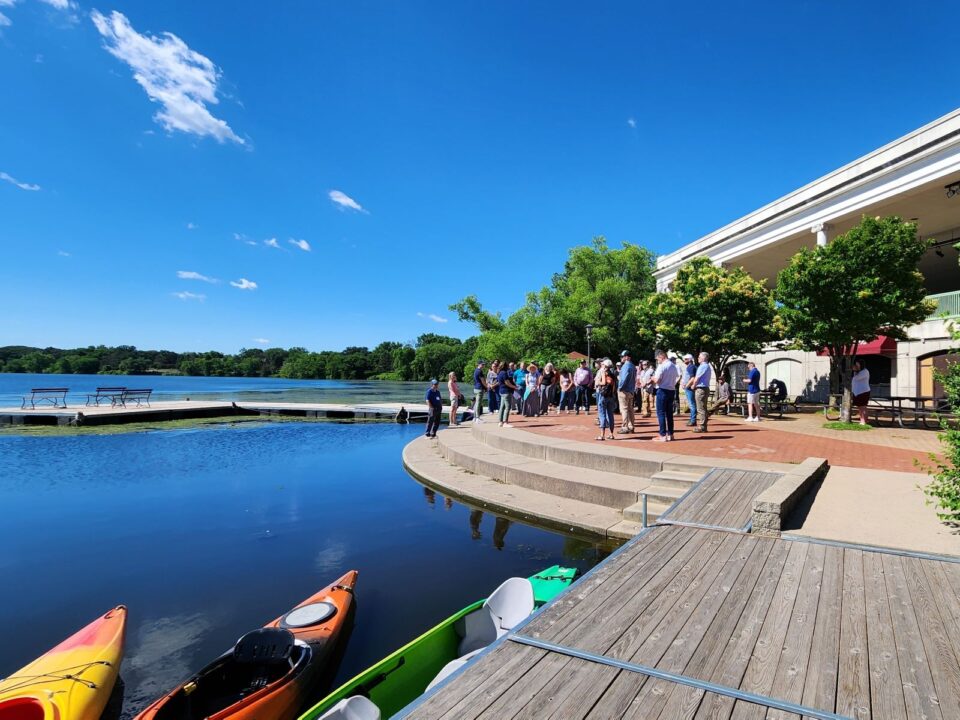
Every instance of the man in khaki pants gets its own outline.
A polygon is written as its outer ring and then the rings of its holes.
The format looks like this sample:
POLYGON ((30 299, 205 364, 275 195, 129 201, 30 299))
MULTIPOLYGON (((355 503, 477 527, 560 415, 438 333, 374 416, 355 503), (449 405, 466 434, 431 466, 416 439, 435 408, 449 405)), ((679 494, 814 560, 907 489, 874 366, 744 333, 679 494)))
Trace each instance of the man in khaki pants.
POLYGON ((712 374, 712 369, 709 362, 709 355, 705 352, 700 352, 698 360, 698 365, 694 374, 689 383, 694 392, 697 417, 697 426, 693 431, 697 433, 706 433, 708 420, 707 405, 709 397, 712 374))
POLYGON ((621 353, 621 365, 617 386, 621 417, 621 428, 618 432, 622 434, 629 434, 634 432, 634 395, 636 387, 636 366, 632 363, 629 351, 625 350, 621 353))

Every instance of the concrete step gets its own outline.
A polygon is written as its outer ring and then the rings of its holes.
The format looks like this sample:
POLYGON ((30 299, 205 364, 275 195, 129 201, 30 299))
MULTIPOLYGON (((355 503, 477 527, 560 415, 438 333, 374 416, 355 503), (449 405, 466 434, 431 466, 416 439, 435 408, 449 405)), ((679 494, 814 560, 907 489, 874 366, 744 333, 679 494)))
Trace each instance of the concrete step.
POLYGON ((703 473, 698 471, 663 470, 651 476, 651 480, 659 486, 677 488, 685 491, 702 478, 703 473))
MULTIPOLYGON (((647 510, 648 514, 647 519, 648 525, 652 525, 673 503, 658 502, 648 498, 648 505, 647 510)), ((628 507, 623 509, 623 516, 624 520, 638 523, 642 523, 642 500, 628 507)))
POLYGON ((621 474, 581 468, 544 460, 535 460, 525 456, 497 450, 479 441, 471 434, 453 431, 438 434, 437 449, 446 460, 471 472, 505 483, 561 497, 620 510, 637 502, 642 492, 651 492, 651 499, 670 503, 683 492, 665 487, 652 487, 649 478, 625 476, 621 474))
POLYGON ((504 483, 495 479, 471 472, 450 463, 441 455, 439 442, 419 437, 405 447, 403 453, 404 466, 419 480, 447 495, 475 507, 564 532, 619 541, 631 538, 642 529, 639 521, 624 518, 620 511, 606 506, 583 502, 504 483))

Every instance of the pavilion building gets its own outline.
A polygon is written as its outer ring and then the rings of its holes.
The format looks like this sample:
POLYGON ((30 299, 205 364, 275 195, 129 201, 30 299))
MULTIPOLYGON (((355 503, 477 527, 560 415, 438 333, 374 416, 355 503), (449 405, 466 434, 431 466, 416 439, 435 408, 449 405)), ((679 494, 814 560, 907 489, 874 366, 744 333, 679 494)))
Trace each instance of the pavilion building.
MULTIPOLYGON (((949 318, 960 318, 960 267, 955 246, 960 240, 960 108, 671 253, 658 257, 655 275, 659 292, 669 290, 679 268, 693 257, 706 256, 716 264, 730 267, 741 266, 756 278, 764 278, 772 289, 778 273, 801 248, 822 245, 856 225, 863 216, 898 216, 917 223, 921 236, 932 243, 919 265, 930 299, 937 302, 937 309, 926 321, 909 329, 906 342, 883 337, 860 347, 858 354, 869 369, 874 396, 939 396, 943 393, 933 371, 960 357, 950 350, 956 346, 948 331, 949 318)), ((734 362, 730 368, 732 387, 738 387, 748 359, 760 367, 765 384, 775 377, 786 382, 789 394, 823 402, 829 393, 829 359, 814 352, 772 350, 734 362)), ((843 288, 837 288, 837 302, 844 302, 843 288)))

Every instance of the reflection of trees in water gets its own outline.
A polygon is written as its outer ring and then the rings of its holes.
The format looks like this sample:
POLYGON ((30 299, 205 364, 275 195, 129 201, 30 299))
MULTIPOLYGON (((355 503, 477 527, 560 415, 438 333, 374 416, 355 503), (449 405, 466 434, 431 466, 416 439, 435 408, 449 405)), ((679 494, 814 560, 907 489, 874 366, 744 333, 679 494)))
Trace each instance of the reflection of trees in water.
POLYGON ((471 510, 469 517, 469 521, 471 532, 471 537, 473 540, 477 540, 481 539, 480 524, 483 517, 483 512, 479 510, 471 510))
POLYGON ((593 564, 597 564, 610 555, 614 548, 600 545, 590 542, 586 540, 568 536, 564 540, 564 545, 563 554, 565 559, 587 562, 593 564))
POLYGON ((435 505, 436 494, 435 491, 425 486, 424 485, 423 490, 424 496, 428 505, 432 507, 435 505))
POLYGON ((493 545, 498 550, 502 550, 504 546, 504 539, 512 523, 508 519, 498 516, 495 519, 495 526, 493 534, 493 545))

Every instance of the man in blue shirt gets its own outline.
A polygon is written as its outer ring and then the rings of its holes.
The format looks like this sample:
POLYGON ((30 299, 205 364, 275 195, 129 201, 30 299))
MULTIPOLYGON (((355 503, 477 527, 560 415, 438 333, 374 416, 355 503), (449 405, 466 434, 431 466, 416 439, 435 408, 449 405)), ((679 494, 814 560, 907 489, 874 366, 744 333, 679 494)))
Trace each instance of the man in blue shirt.
POLYGON ((673 441, 674 419, 673 411, 676 392, 676 387, 680 374, 675 364, 668 359, 665 351, 660 350, 655 354, 657 365, 652 379, 657 389, 655 400, 655 405, 659 428, 659 434, 656 440, 663 441, 673 441))
POLYGON ((497 391, 500 397, 499 414, 499 427, 509 427, 508 422, 511 409, 511 396, 516 387, 513 379, 513 375, 509 370, 506 365, 502 365, 499 370, 496 380, 497 384, 497 391))
POLYGON ((706 433, 708 419, 707 406, 712 376, 712 369, 709 362, 709 355, 705 352, 701 352, 698 359, 698 363, 692 383, 698 420, 698 425, 693 431, 697 433, 706 433))
POLYGON ((748 413, 747 422, 760 422, 760 388, 761 376, 760 372, 756 367, 755 363, 749 361, 747 375, 742 381, 747 384, 747 409, 748 413))
POLYGON ((442 398, 438 386, 438 380, 433 378, 430 382, 430 386, 425 395, 425 399, 428 407, 427 426, 425 436, 435 438, 440 424, 440 420, 442 413, 442 398))
POLYGON ((484 368, 485 362, 481 359, 478 363, 473 375, 474 398, 473 401, 473 422, 477 423, 482 422, 481 417, 483 406, 483 396, 486 390, 486 382, 484 368))
POLYGON ((621 365, 618 380, 618 395, 621 417, 621 427, 618 434, 629 434, 634 432, 634 398, 636 387, 636 366, 632 363, 629 351, 625 350, 621 352, 621 365))
POLYGON ((682 388, 688 405, 689 415, 688 426, 695 426, 697 423, 697 412, 695 400, 695 396, 692 383, 696 369, 693 356, 690 354, 686 354, 682 357, 684 366, 680 383, 682 388))

